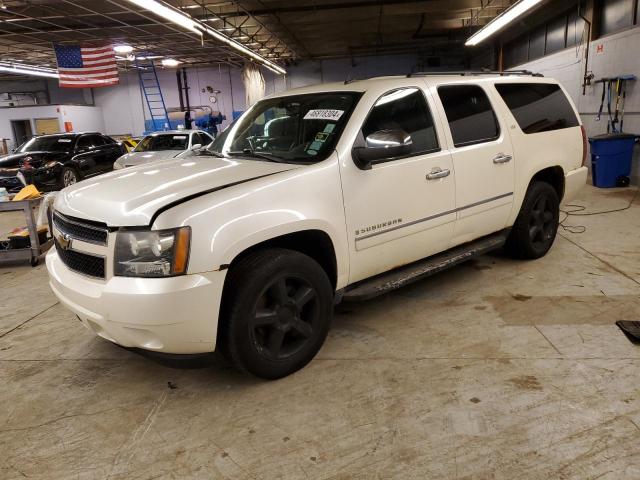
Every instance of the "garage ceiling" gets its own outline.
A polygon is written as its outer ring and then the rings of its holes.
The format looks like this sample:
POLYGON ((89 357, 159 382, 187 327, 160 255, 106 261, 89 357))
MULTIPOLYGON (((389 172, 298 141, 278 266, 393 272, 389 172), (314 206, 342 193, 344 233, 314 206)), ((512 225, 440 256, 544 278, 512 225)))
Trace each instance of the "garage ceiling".
MULTIPOLYGON (((425 53, 458 48, 470 33, 493 18, 511 4, 513 0, 329 0, 240 0, 236 1, 170 0, 170 4, 242 43, 269 59, 284 64, 301 59, 320 59, 375 54, 425 53)), ((106 42, 130 44, 135 47, 137 54, 170 57, 192 65, 219 64, 242 65, 246 59, 241 54, 207 37, 202 44, 199 36, 146 11, 125 0, 0 0, 0 59, 0 61, 18 61, 38 65, 55 65, 52 43, 75 43, 102 44, 106 42)), ((127 68, 129 62, 121 61, 121 68, 127 68)))

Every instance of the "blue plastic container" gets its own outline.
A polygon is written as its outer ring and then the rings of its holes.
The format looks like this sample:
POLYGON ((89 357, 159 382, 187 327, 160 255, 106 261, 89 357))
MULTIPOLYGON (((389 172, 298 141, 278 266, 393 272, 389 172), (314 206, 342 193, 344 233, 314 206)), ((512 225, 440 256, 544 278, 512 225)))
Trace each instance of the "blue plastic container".
POLYGON ((631 170, 634 145, 637 137, 636 135, 628 134, 608 134, 589 138, 591 149, 592 171, 593 186, 604 188, 616 187, 619 177, 629 177, 631 170))

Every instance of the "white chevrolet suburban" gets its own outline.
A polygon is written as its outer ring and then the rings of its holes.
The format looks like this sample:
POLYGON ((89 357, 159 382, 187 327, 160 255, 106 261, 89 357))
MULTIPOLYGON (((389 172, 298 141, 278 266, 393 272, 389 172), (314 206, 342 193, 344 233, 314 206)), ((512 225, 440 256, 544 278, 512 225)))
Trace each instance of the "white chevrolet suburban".
POLYGON ((59 299, 94 333, 122 346, 174 354, 194 354, 221 350, 238 368, 264 378, 279 378, 300 369, 315 356, 328 334, 335 302, 371 298, 503 245, 518 258, 535 259, 547 254, 558 229, 559 203, 572 197, 586 182, 586 138, 574 106, 558 82, 525 72, 479 73, 461 72, 447 75, 417 74, 307 87, 268 97, 252 107, 213 143, 218 147, 193 158, 168 160, 116 171, 62 190, 50 215, 55 245, 46 258, 51 287, 59 299))

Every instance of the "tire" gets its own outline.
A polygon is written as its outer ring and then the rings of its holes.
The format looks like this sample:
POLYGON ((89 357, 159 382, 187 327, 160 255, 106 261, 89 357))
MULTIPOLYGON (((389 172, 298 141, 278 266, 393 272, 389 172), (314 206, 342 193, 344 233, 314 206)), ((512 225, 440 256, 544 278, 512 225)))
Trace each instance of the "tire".
POLYGON ((284 377, 302 368, 310 362, 322 346, 329 330, 333 314, 333 289, 327 275, 320 265, 308 256, 292 250, 274 248, 253 252, 232 266, 225 283, 218 338, 222 352, 237 369, 264 379, 276 379, 284 377))
POLYGON ((65 188, 76 183, 81 179, 78 173, 74 168, 70 167, 63 167, 63 168, 60 174, 60 184, 61 188, 65 188))
POLYGON ((507 251, 516 258, 525 259, 536 259, 544 256, 552 246, 556 236, 559 223, 559 197, 554 187, 545 182, 535 181, 530 186, 526 194, 522 207, 509 236, 506 245, 507 251))

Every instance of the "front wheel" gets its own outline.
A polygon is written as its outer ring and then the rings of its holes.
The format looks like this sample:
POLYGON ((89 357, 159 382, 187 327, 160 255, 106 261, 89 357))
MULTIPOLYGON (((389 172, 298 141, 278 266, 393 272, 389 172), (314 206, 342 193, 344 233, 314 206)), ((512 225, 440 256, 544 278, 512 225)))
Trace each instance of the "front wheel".
POLYGON ((559 223, 559 198, 555 189, 546 182, 536 181, 529 187, 521 209, 506 244, 507 249, 515 258, 530 259, 536 259, 545 255, 551 247, 555 239, 559 223))
POLYGON ((292 250, 273 248, 252 253, 231 267, 225 286, 219 338, 223 352, 237 368, 264 379, 277 379, 288 375, 304 367, 319 351, 327 335, 333 315, 333 290, 327 275, 320 265, 308 256, 292 250))
POLYGON ((79 176, 76 170, 70 167, 64 167, 61 173, 61 180, 60 182, 63 189, 74 184, 79 181, 79 176))

